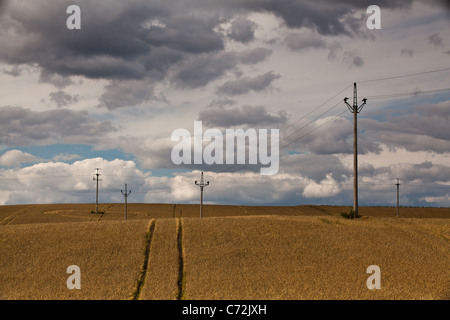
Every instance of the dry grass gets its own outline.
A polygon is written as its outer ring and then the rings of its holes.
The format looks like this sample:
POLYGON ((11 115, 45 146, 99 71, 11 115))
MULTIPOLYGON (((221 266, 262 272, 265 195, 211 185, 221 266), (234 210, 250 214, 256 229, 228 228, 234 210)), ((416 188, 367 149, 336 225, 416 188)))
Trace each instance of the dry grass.
POLYGON ((128 299, 139 274, 145 244, 144 237, 148 221, 143 220, 121 222, 117 221, 45 224, 13 225, 0 227, 0 298, 6 299, 128 299), (69 265, 78 265, 81 270, 81 290, 69 290, 66 285, 66 280, 70 275, 65 272, 69 265))
POLYGON ((406 219, 382 219, 368 218, 351 221, 335 217, 284 217, 267 216, 263 217, 244 217, 200 219, 185 219, 184 224, 186 299, 449 299, 449 242, 442 236, 444 232, 448 237, 449 227, 448 220, 439 221, 425 219, 410 221, 406 219), (366 286, 366 268, 374 264, 381 268, 381 290, 369 290, 366 286))

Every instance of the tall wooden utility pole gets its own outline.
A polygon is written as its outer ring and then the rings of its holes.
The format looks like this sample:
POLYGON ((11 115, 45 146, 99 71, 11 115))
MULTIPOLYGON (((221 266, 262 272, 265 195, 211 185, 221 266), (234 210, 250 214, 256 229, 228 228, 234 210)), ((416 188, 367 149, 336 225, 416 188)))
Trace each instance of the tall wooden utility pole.
POLYGON ((199 184, 198 181, 195 181, 195 184, 200 187, 201 192, 201 196, 200 213, 200 217, 202 217, 203 205, 203 188, 209 185, 209 181, 206 182, 206 184, 204 183, 203 172, 201 172, 201 179, 199 184))
POLYGON ((99 170, 101 169, 97 168, 96 169, 96 173, 94 175, 93 180, 96 181, 96 214, 98 214, 98 182, 102 180, 99 179, 99 176, 102 174, 99 174, 99 170))
POLYGON ((125 191, 121 190, 121 192, 123 195, 125 199, 124 217, 124 220, 127 220, 127 199, 130 194, 131 194, 131 190, 129 191, 127 191, 127 184, 125 184, 125 191))
POLYGON ((366 103, 367 99, 362 99, 362 104, 358 107, 357 98, 357 86, 355 81, 354 86, 353 104, 352 106, 346 101, 350 98, 344 98, 344 101, 348 107, 348 108, 354 115, 354 140, 353 149, 354 157, 353 161, 354 177, 354 202, 353 211, 356 219, 359 217, 358 210, 358 162, 357 158, 358 154, 357 143, 357 114, 361 111, 363 107, 366 103))
POLYGON ((399 178, 397 178, 397 184, 396 182, 397 190, 397 219, 399 216, 399 188, 400 184, 399 182, 399 178))

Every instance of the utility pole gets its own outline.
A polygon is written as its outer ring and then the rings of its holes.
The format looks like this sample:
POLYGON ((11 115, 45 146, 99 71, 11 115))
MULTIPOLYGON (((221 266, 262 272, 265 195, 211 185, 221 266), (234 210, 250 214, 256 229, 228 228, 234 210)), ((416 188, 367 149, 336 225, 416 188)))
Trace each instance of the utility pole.
POLYGON ((396 182, 397 190, 397 219, 399 216, 399 188, 400 184, 399 182, 399 178, 397 178, 397 184, 396 182))
POLYGON ((203 205, 203 188, 209 185, 209 181, 206 182, 206 184, 204 183, 203 172, 201 172, 201 179, 199 184, 198 181, 195 181, 195 184, 200 187, 201 192, 201 196, 200 213, 200 217, 202 217, 203 205))
POLYGON ((121 190, 121 192, 123 195, 125 199, 124 217, 125 220, 127 220, 127 199, 130 194, 131 194, 131 190, 129 191, 127 191, 127 184, 125 184, 125 191, 121 190))
POLYGON ((97 168, 96 169, 96 173, 94 175, 93 180, 96 181, 96 214, 98 214, 98 182, 102 180, 99 179, 99 176, 102 174, 99 174, 99 170, 101 169, 97 168))
POLYGON ((362 104, 358 107, 357 96, 357 86, 355 81, 354 86, 353 104, 352 106, 346 101, 350 98, 344 97, 344 101, 348 107, 348 108, 354 115, 354 147, 353 145, 354 153, 354 159, 353 163, 354 173, 354 202, 353 211, 355 215, 355 219, 359 217, 358 210, 358 162, 357 158, 358 154, 357 143, 357 114, 361 111, 363 107, 366 103, 367 99, 362 99, 362 104))

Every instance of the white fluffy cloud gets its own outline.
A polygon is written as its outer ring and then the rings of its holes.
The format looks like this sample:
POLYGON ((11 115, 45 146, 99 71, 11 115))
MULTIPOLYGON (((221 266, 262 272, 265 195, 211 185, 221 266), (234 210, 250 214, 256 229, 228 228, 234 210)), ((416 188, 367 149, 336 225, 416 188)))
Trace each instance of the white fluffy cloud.
POLYGON ((145 174, 136 168, 135 163, 131 161, 117 160, 109 161, 99 158, 78 161, 72 164, 68 164, 60 162, 49 162, 36 164, 28 167, 17 169, 4 169, 0 171, 1 180, 9 182, 0 187, 2 193, 7 194, 7 198, 3 197, 0 201, 1 204, 16 203, 60 203, 95 202, 95 183, 93 179, 96 168, 101 168, 101 180, 100 184, 102 191, 102 202, 121 202, 121 197, 120 190, 127 181, 127 176, 132 177, 128 180, 140 184, 144 184, 145 174))
MULTIPOLYGON (((28 167, 0 170, 0 181, 5 182, 0 184, 0 204, 51 203, 95 203, 95 183, 93 179, 96 168, 100 168, 99 199, 100 203, 123 202, 121 191, 127 183, 132 193, 128 201, 136 203, 199 203, 200 192, 194 181, 200 179, 200 171, 179 172, 169 176, 155 176, 139 169, 134 161, 116 160, 109 161, 101 158, 95 158, 78 161, 71 164, 56 162, 39 163, 28 167)), ((259 205, 270 204, 298 205, 303 204, 334 204, 347 205, 352 202, 353 190, 353 179, 346 172, 351 170, 351 166, 330 158, 326 161, 318 162, 315 168, 317 172, 308 177, 306 170, 314 158, 304 158, 292 154, 293 161, 300 163, 296 170, 283 170, 275 176, 262 176, 258 173, 239 171, 239 166, 233 167, 231 172, 213 172, 205 171, 205 180, 211 183, 204 191, 204 202, 212 204, 259 205), (342 176, 325 172, 333 172, 334 166, 341 166, 342 176), (302 168, 302 158, 306 162, 302 168)), ((412 180, 401 180, 401 205, 448 205, 449 166, 427 162, 417 164, 401 163, 394 166, 381 166, 374 168, 362 163, 360 167, 360 202, 371 205, 396 205, 394 170, 401 172, 417 171, 412 180), (438 171, 446 172, 438 184, 427 179, 427 172, 433 173, 438 171)))
POLYGON ((23 163, 30 163, 39 161, 39 159, 31 154, 17 150, 13 149, 15 150, 10 150, 6 152, 2 155, 0 157, 0 166, 9 167, 18 167, 23 163))
POLYGON ((330 174, 327 174, 326 178, 318 183, 314 181, 312 181, 304 188, 303 192, 303 196, 307 198, 324 198, 331 197, 335 196, 341 192, 341 188, 336 181, 332 178, 330 174))

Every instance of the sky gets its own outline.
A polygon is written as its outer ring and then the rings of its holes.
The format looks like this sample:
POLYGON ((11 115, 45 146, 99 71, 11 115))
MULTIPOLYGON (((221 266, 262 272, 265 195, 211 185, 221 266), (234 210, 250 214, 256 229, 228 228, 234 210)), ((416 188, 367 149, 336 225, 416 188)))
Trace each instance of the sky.
MULTIPOLYGON (((99 202, 124 202, 121 192, 126 185, 131 192, 127 202, 145 203, 199 203, 200 190, 194 183, 203 172, 210 185, 204 189, 204 203, 211 204, 252 205, 300 205, 304 204, 353 205, 353 115, 343 101, 346 96, 352 105, 354 83, 357 83, 358 105, 368 99, 358 116, 358 162, 359 206, 396 206, 396 182, 400 181, 400 206, 450 206, 450 9, 448 2, 437 0, 356 1, 244 0, 104 0, 100 1, 74 0, 0 1, 0 204, 55 203, 95 203, 95 172, 99 167, 99 202), (202 130, 224 134, 211 140, 225 143, 227 130, 279 131, 278 171, 271 175, 261 175, 261 168, 268 165, 260 159, 253 165, 246 156, 244 164, 173 163, 173 150, 180 141, 194 141, 194 121, 202 121, 202 130), (380 9, 380 29, 369 28, 367 22, 374 13, 366 9, 375 3, 380 9), (74 18, 70 4, 80 8, 80 29, 69 29, 67 23, 74 18), (192 135, 172 139, 177 129, 192 135)), ((214 145, 203 136, 203 149, 214 145)), ((236 149, 226 156, 238 156, 243 151, 236 149)))

